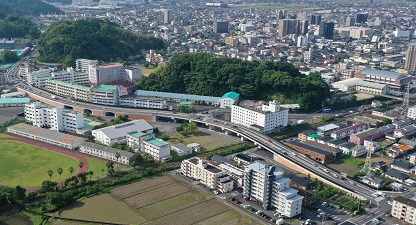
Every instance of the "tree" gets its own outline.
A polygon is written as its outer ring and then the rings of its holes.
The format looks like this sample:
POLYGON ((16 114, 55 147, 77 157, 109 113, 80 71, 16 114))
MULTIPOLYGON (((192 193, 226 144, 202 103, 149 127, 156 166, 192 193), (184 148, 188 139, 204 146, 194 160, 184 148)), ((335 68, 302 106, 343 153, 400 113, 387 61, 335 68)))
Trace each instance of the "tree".
POLYGON ((103 174, 103 173, 105 170, 103 167, 101 170, 102 176, 103 174))
POLYGON ((94 171, 88 171, 89 179, 90 177, 90 183, 91 181, 92 177, 94 173, 92 172, 94 171))
POLYGON ((53 174, 53 171, 52 170, 48 170, 47 173, 50 178, 50 181, 53 174))
POLYGON ((63 170, 60 166, 57 170, 57 171, 60 176, 60 183, 61 181, 61 175, 63 172, 63 170))
POLYGON ((2 52, 0 56, 0 61, 4 63, 13 63, 18 61, 19 59, 16 53, 17 52, 7 50, 7 51, 2 52))
POLYGON ((176 131, 180 133, 181 132, 185 129, 181 126, 177 127, 176 126, 176 131))
POLYGON ((74 169, 75 168, 71 167, 70 166, 69 171, 71 174, 72 175, 74 171, 74 169))
POLYGON ((189 134, 194 134, 198 129, 197 125, 194 123, 191 122, 187 124, 186 129, 186 133, 189 134))
POLYGON ((138 165, 139 164, 135 161, 134 161, 130 164, 131 168, 132 166, 134 170, 138 165))
POLYGON ((109 169, 110 168, 114 168, 114 162, 110 161, 106 163, 106 167, 109 169))
POLYGON ((119 159, 121 157, 120 152, 117 152, 115 155, 117 161, 119 166, 120 166, 119 159))
POLYGON ((46 180, 42 182, 42 190, 46 191, 47 192, 51 191, 52 189, 53 191, 53 186, 54 188, 57 184, 57 182, 54 182, 46 180))
POLYGON ((84 165, 84 162, 80 161, 78 165, 81 170, 82 173, 82 169, 84 165))
POLYGON ((26 189, 19 186, 19 185, 14 189, 14 193, 13 195, 15 199, 19 200, 23 200, 25 197, 26 189))
POLYGON ((165 134, 164 134, 159 137, 159 138, 165 141, 169 139, 169 136, 165 134))

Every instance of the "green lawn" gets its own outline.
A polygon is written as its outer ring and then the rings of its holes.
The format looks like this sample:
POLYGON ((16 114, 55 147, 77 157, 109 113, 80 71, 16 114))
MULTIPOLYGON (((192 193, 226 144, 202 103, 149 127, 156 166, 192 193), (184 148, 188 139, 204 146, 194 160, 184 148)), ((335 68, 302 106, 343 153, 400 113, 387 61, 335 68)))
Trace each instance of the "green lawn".
POLYGON ((13 138, 13 136, 7 135, 9 134, 0 133, 0 138, 13 138))
POLYGON ((88 171, 93 171, 94 175, 93 174, 92 179, 96 179, 104 177, 107 175, 107 171, 106 162, 92 157, 87 156, 83 156, 88 162, 89 166, 88 171), (103 169, 105 170, 102 174, 101 169, 103 169))
POLYGON ((60 179, 59 175, 56 170, 60 167, 64 169, 62 176, 62 180, 63 180, 71 176, 67 168, 71 167, 78 168, 78 162, 73 158, 40 148, 19 142, 2 140, 0 147, 0 185, 3 185, 13 187, 20 185, 20 176, 23 176, 23 187, 32 187, 41 186, 42 181, 50 179, 47 173, 48 170, 53 170, 52 181, 59 181, 60 179))
POLYGON ((155 68, 148 68, 142 67, 142 74, 149 74, 153 72, 157 69, 157 67, 155 68))

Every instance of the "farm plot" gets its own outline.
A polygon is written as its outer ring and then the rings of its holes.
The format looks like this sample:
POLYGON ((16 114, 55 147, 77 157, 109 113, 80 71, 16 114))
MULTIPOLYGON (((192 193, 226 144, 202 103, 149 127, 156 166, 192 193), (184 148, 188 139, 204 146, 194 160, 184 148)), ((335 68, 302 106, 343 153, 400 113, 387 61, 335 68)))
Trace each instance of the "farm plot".
POLYGON ((0 224, 5 225, 13 225, 17 224, 22 225, 32 225, 33 223, 30 219, 30 217, 22 213, 20 213, 12 215, 0 220, 0 224))
POLYGON ((207 195, 197 190, 189 192, 161 201, 146 206, 138 209, 135 211, 144 217, 148 220, 152 220, 187 208, 189 208, 204 201, 212 200, 212 196, 207 195))
POLYGON ((148 179, 138 182, 123 186, 115 189, 110 192, 111 196, 112 196, 117 199, 121 199, 129 197, 158 187, 172 183, 177 182, 177 179, 173 177, 170 175, 165 175, 167 176, 156 177, 148 179))
POLYGON ((136 209, 150 204, 182 194, 188 192, 193 189, 191 187, 184 183, 175 183, 168 185, 161 188, 151 190, 151 194, 147 193, 143 193, 136 195, 123 199, 122 201, 130 207, 136 209))
POLYGON ((256 224, 260 224, 260 223, 253 219, 247 216, 241 214, 232 210, 230 210, 212 217, 197 223, 197 225, 215 225, 219 224, 228 225, 245 225, 256 224))
POLYGON ((160 224, 181 225, 194 224, 198 222, 214 216, 220 214, 230 209, 224 204, 219 204, 218 200, 213 199, 194 206, 192 206, 191 210, 188 209, 184 209, 172 214, 156 219, 144 224, 160 224))
POLYGON ((64 208, 60 216, 64 218, 73 218, 82 220, 93 221, 98 221, 114 223, 125 224, 139 224, 145 222, 146 220, 125 205, 113 198, 107 194, 101 194, 103 195, 96 196, 79 201, 64 208))

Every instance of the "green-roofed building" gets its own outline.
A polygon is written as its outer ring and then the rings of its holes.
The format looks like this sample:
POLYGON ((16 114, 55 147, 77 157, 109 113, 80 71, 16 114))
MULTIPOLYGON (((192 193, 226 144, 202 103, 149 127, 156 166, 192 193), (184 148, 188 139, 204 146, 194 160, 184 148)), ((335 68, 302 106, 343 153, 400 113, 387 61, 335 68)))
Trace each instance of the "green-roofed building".
POLYGON ((121 87, 113 85, 100 85, 93 88, 91 89, 90 94, 90 102, 98 104, 107 105, 118 105, 119 96, 123 95, 122 94, 122 90, 121 87))
POLYGON ((1 98, 0 101, 0 107, 9 107, 22 106, 30 102, 30 98, 1 98))
POLYGON ((316 134, 313 134, 309 135, 309 139, 310 138, 314 140, 318 139, 319 137, 320 139, 320 135, 316 134))
POLYGON ((232 92, 228 92, 223 95, 220 100, 220 108, 231 108, 232 105, 236 104, 239 100, 241 95, 235 92, 231 91, 232 92))
POLYGON ((151 156, 157 160, 163 162, 171 160, 170 149, 170 145, 162 140, 152 137, 143 141, 143 145, 142 152, 148 153, 151 156))

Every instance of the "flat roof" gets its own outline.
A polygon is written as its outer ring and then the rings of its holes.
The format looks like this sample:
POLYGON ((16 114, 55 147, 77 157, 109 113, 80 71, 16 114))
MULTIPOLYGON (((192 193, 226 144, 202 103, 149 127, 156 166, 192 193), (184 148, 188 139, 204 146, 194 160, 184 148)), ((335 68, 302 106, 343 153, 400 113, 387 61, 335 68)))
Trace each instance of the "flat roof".
POLYGON ((96 130, 104 133, 108 138, 113 139, 125 136, 129 133, 133 132, 138 131, 140 132, 149 130, 154 128, 148 123, 143 119, 141 120, 135 120, 116 125, 99 129, 96 130))
POLYGON ((416 208, 416 201, 412 200, 413 199, 406 198, 402 196, 400 196, 396 197, 393 201, 396 201, 406 205, 410 206, 414 208, 416 208))
POLYGON ((88 90, 92 89, 90 87, 82 85, 72 83, 58 80, 49 80, 46 82, 49 82, 63 85, 73 87, 79 89, 88 90))
POLYGON ((149 143, 157 146, 160 147, 167 145, 167 143, 159 139, 151 138, 152 139, 144 140, 149 143))
POLYGON ((141 96, 149 96, 154 97, 167 98, 182 99, 191 101, 200 100, 208 102, 219 102, 220 98, 221 97, 214 97, 198 95, 184 94, 179 93, 161 92, 151 91, 141 90, 137 90, 135 93, 136 95, 141 96))
POLYGON ((332 155, 332 153, 330 152, 325 151, 316 147, 312 146, 296 141, 289 141, 286 143, 290 144, 306 149, 310 151, 311 151, 324 155, 332 155))
POLYGON ((56 131, 50 130, 43 128, 37 127, 35 126, 22 123, 21 123, 14 125, 7 128, 10 129, 29 134, 38 136, 39 137, 63 143, 70 143, 70 144, 85 140, 84 138, 71 135, 70 135, 56 131))
POLYGON ((382 70, 368 69, 366 69, 358 73, 363 74, 371 76, 376 76, 389 78, 394 79, 402 79, 408 77, 407 75, 395 72, 382 70))
POLYGON ((100 91, 109 91, 116 90, 117 88, 117 86, 113 85, 100 85, 96 87, 93 89, 100 91))
POLYGON ((334 124, 326 124, 328 125, 321 126, 317 128, 317 131, 325 131, 323 132, 330 131, 336 129, 337 129, 340 127, 334 124))
POLYGON ((113 148, 106 146, 101 145, 89 142, 85 142, 79 145, 82 146, 83 146, 98 150, 99 150, 110 153, 115 154, 118 152, 121 156, 130 158, 133 154, 133 153, 128 152, 113 148))
POLYGON ((144 134, 141 132, 136 131, 136 132, 129 133, 129 135, 133 136, 134 137, 141 137, 145 135, 146 134, 144 134))
POLYGON ((25 104, 30 102, 30 98, 0 98, 0 104, 25 104))

